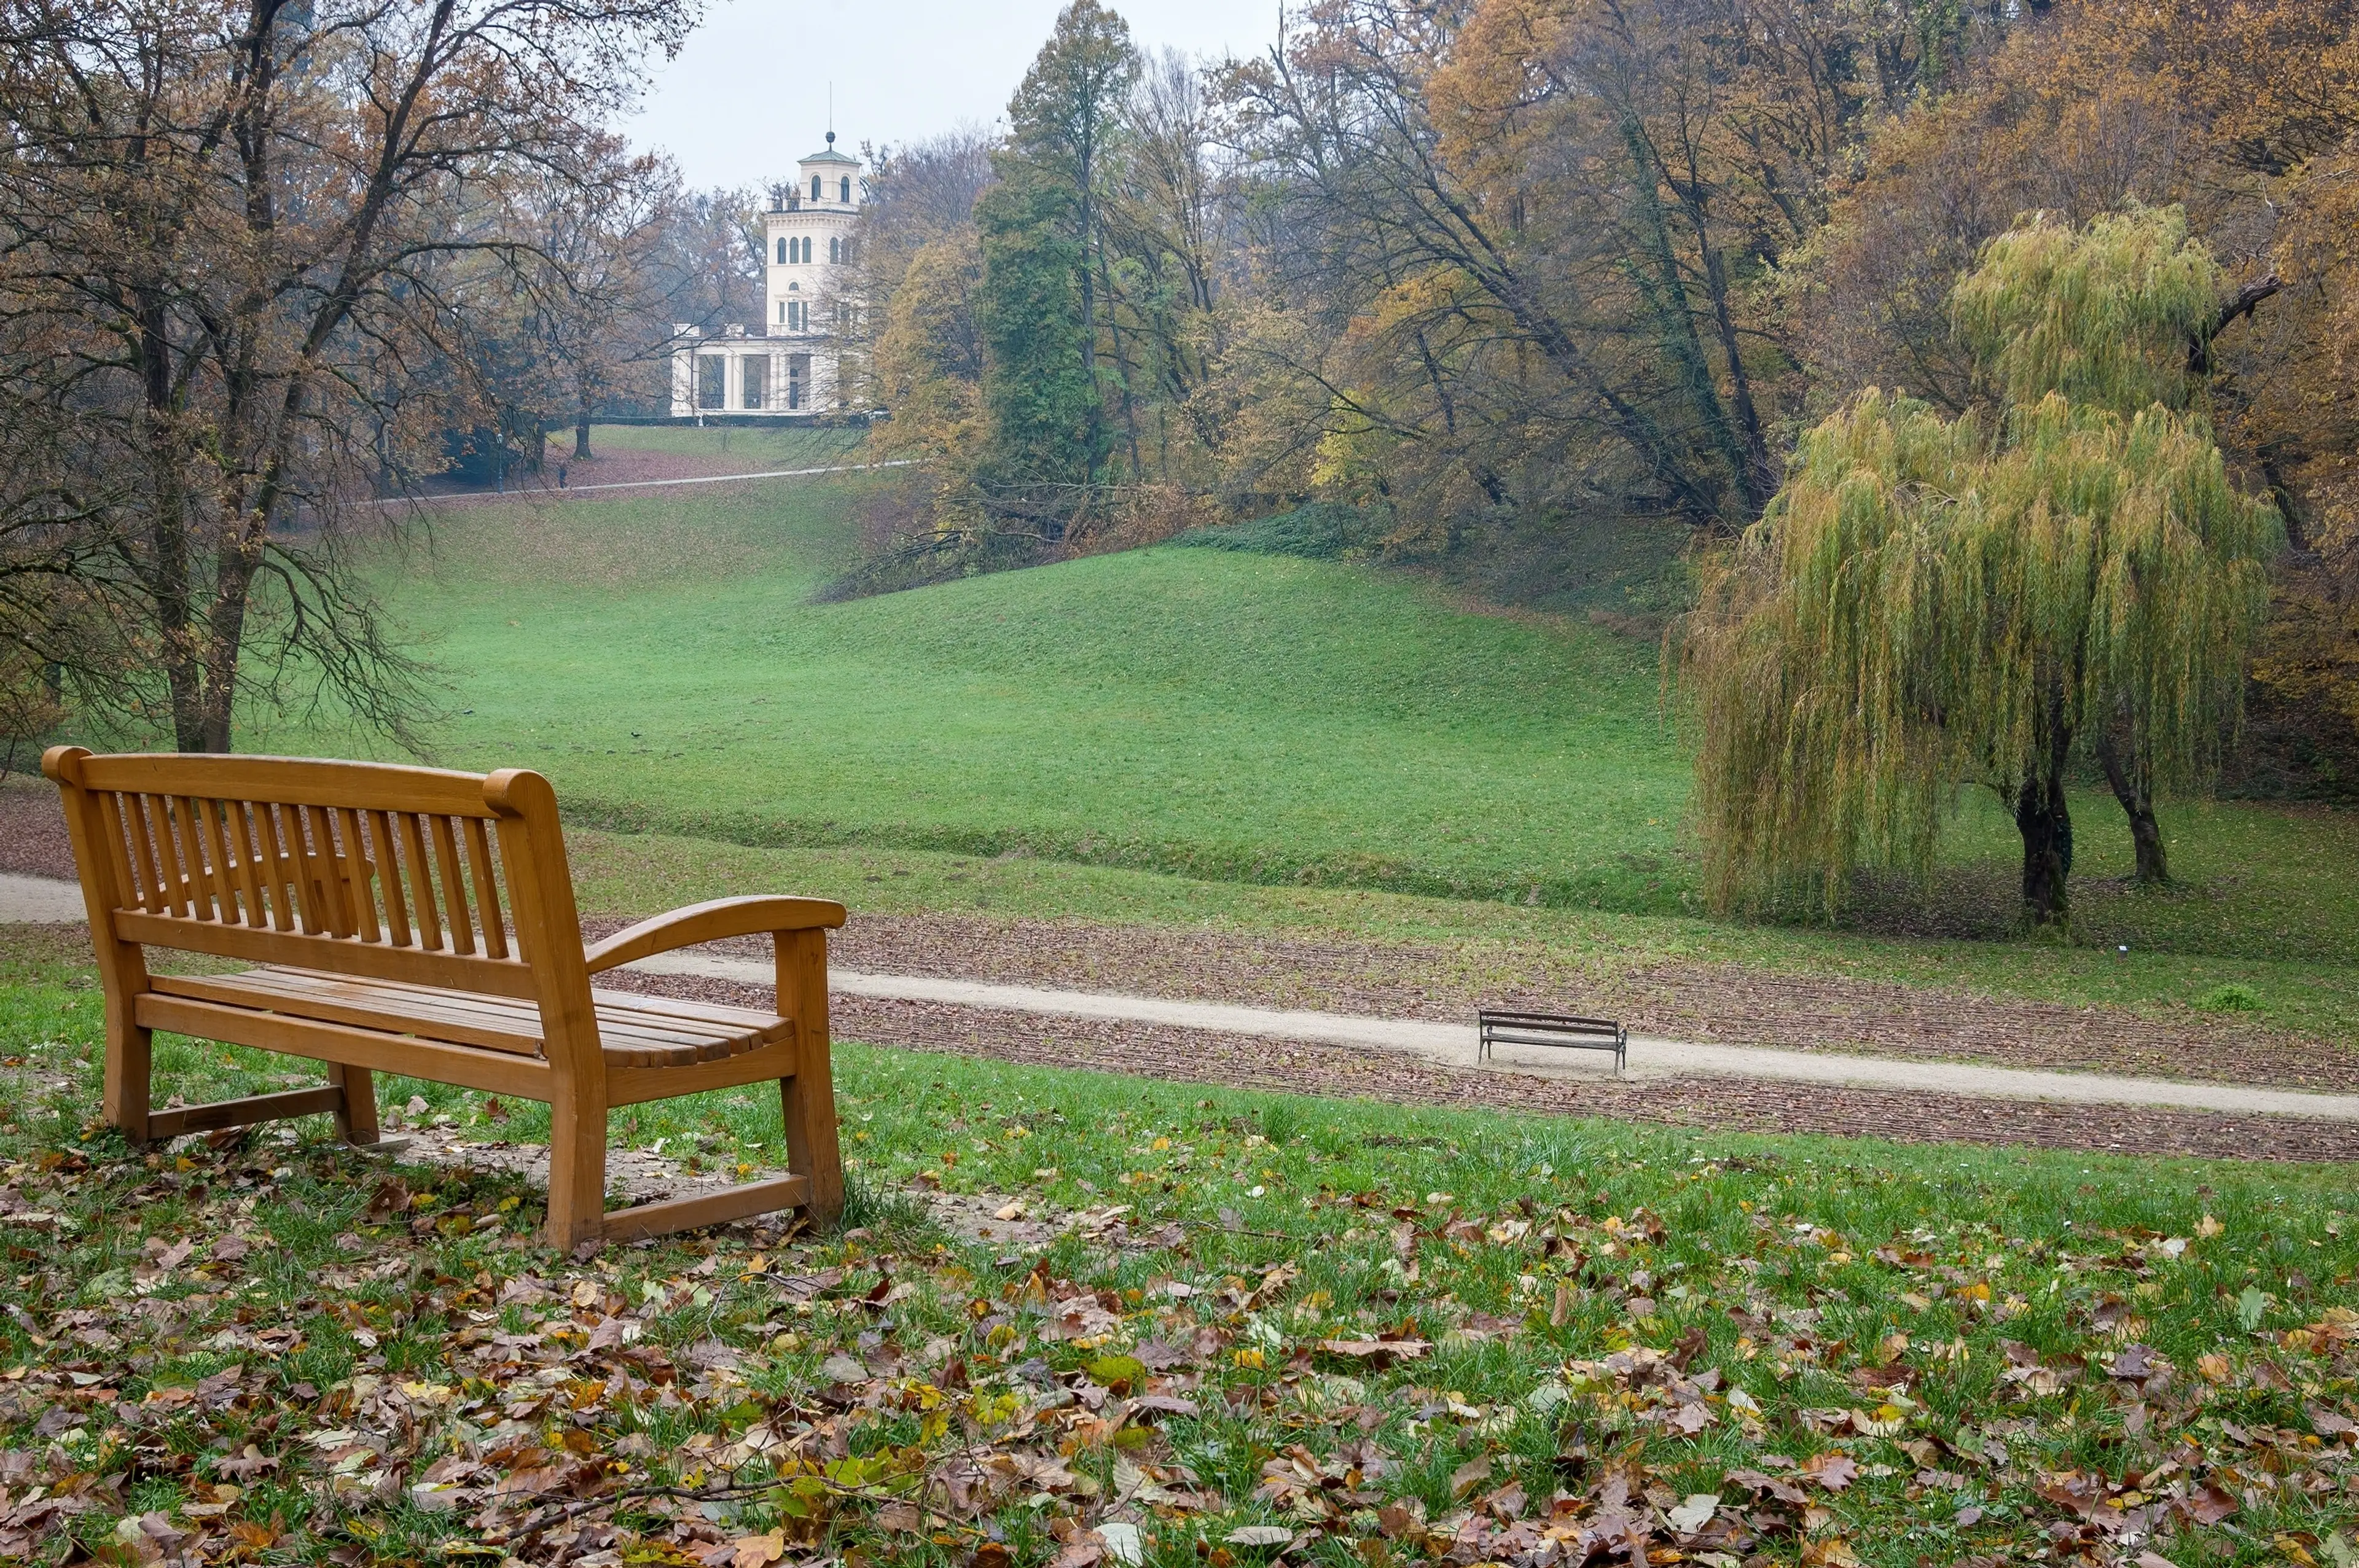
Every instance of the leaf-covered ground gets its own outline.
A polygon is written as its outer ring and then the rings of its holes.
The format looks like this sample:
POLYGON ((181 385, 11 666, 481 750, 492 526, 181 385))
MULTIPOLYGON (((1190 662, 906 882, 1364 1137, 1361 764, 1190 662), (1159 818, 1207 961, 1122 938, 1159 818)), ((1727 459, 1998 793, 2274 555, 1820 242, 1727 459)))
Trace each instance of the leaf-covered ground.
MULTIPOLYGON (((0 1556, 141 1562, 913 1563, 986 1568, 1310 1565, 1876 1563, 2350 1563, 2359 1500, 2359 1249, 2336 1171, 1758 1138, 1251 1094, 842 1046, 841 1110, 859 1198, 846 1228, 823 1238, 748 1227, 570 1258, 536 1246, 538 1193, 508 1176, 386 1163, 329 1142, 323 1120, 137 1153, 94 1123, 96 998, 46 973, 0 989, 0 1556), (988 1195, 989 1238, 936 1224, 925 1191, 988 1195), (1042 1242, 1038 1217, 1075 1222, 1042 1242)), ((725 1173, 776 1158, 777 1102, 748 1092, 641 1108, 617 1138, 725 1173)), ((163 1051, 171 1083, 194 1098, 270 1087, 301 1065, 179 1041, 163 1051)), ((535 1109, 398 1081, 386 1100, 478 1140, 531 1137, 535 1109)))

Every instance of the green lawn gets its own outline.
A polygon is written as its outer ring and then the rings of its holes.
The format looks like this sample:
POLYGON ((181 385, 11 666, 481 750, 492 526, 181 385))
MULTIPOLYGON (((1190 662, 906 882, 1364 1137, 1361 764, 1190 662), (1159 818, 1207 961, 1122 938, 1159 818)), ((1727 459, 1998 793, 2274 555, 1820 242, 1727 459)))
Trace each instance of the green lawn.
MULTIPOLYGON (((1095 1562, 1136 1531, 1145 1568, 1293 1560, 1329 1568, 1516 1558, 1552 1528, 1605 1557, 1636 1532, 1652 1562, 1881 1567, 2155 1551, 2174 1566, 2349 1562, 2359 1495, 2351 1436, 2359 1409, 2359 1243, 2344 1171, 1773 1139, 1237 1093, 844 1045, 837 1065, 858 1228, 792 1249, 692 1237, 572 1261, 531 1245, 541 1195, 516 1180, 372 1162, 327 1143, 323 1119, 140 1157, 95 1124, 98 1000, 88 968, 60 952, 0 956, 0 1237, 15 1293, 0 1339, 0 1551, 29 1561, 154 1561, 157 1541, 213 1561, 766 1563, 783 1553, 913 1566, 1095 1562), (1045 1246, 944 1234, 909 1195, 929 1185, 1095 1225, 1045 1246)), ((746 1090, 634 1108, 616 1138, 728 1169, 776 1161, 777 1097, 746 1090)), ((165 1039, 160 1087, 199 1098, 277 1087, 303 1063, 165 1039)), ((400 1080, 384 1089, 482 1138, 536 1138, 538 1109, 400 1080)))
MULTIPOLYGON (((2260 1020, 2332 1037, 2359 1035, 2359 816, 2319 808, 2182 803, 2164 810, 2180 889, 2162 894, 2127 889, 2128 835, 2108 795, 2081 794, 2074 946, 2013 940, 2015 834, 2003 811, 1966 793, 1934 894, 1867 901, 1842 928, 1743 926, 1701 919, 1685 819, 1688 762, 1664 713, 1654 646, 1556 617, 1482 612, 1416 579, 1362 565, 1199 549, 1138 551, 845 603, 814 604, 811 592, 850 564, 865 479, 452 509, 386 580, 391 603, 451 683, 436 754, 451 765, 541 767, 593 846, 592 907, 646 913, 688 887, 729 892, 765 878, 842 896, 859 909, 971 908, 1117 921, 1275 925, 1361 935, 1574 946, 1612 965, 1690 956, 2079 1002, 2187 1003, 2232 980, 2257 992, 2260 1020)), ((847 433, 612 428, 598 438, 714 449, 721 438, 843 444, 847 433)), ((241 738, 250 749, 348 752, 366 742, 325 731, 258 728, 241 738)))
MULTIPOLYGON (((1683 763, 1657 715, 1653 651, 1588 628, 1454 611, 1417 582, 1363 568, 1197 550, 1136 552, 842 604, 810 604, 811 590, 847 563, 850 486, 783 480, 732 494, 690 492, 550 506, 477 506, 438 518, 432 558, 408 557, 391 603, 456 685, 439 752, 456 764, 529 764, 549 772, 577 821, 770 844, 853 843, 1041 856, 1261 881, 1308 881, 1629 909, 1678 910, 1683 763)), ((257 730, 245 743, 267 750, 313 743, 257 730)))
MULTIPOLYGON (((812 604, 811 590, 849 565, 861 481, 779 481, 728 494, 692 490, 565 505, 478 506, 438 519, 430 555, 407 554, 390 601, 451 681, 450 716, 432 733, 451 763, 543 767, 581 823, 777 846, 859 845, 1134 867, 1226 881, 1337 885, 1654 914, 1693 911, 1684 751, 1663 715, 1654 648, 1557 618, 1475 612, 1412 579, 1363 566, 1205 550, 1139 551, 842 604, 812 604)), ((2359 818, 2326 810, 2182 804, 2165 814, 2186 893, 2156 898, 2114 884, 2130 861, 2125 827, 2107 796, 2080 798, 2082 932, 2102 944, 2338 965, 2359 960, 2359 818)), ((2010 919, 2013 831, 2003 812, 1968 794, 1949 851, 1955 869, 1930 909, 1903 900, 1868 912, 1879 928, 1994 935, 2010 919)), ((842 444, 844 432, 601 427, 601 440, 709 449, 721 439, 842 444)), ((249 746, 351 746, 350 739, 255 729, 249 746)))

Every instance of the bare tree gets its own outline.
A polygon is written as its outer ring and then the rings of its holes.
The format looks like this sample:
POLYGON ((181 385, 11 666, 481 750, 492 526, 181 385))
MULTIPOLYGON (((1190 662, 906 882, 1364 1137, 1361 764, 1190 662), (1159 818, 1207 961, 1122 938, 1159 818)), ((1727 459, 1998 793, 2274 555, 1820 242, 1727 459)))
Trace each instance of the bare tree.
POLYGON ((0 110, 12 130, 0 193, 0 427, 49 405, 71 412, 56 494, 41 500, 80 540, 63 580, 108 605, 119 637, 116 717, 166 730, 183 751, 227 751, 240 703, 325 694, 357 721, 398 732, 418 687, 339 546, 388 449, 420 447, 451 412, 427 368, 453 355, 484 268, 448 265, 470 254, 522 273, 542 262, 538 237, 513 210, 516 192, 541 180, 590 184, 592 126, 628 100, 647 50, 675 49, 694 16, 691 0, 0 0, 0 110))

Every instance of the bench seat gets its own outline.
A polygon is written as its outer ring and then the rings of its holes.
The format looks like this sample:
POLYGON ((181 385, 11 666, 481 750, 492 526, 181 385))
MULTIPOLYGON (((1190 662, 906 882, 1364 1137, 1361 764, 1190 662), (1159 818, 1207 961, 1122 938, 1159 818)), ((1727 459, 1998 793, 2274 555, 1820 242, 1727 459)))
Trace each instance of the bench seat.
MULTIPOLYGON (((352 1025, 397 1035, 539 1056, 545 1044, 538 1005, 527 1000, 452 991, 408 983, 265 965, 233 975, 201 977, 152 976, 153 991, 260 1011, 352 1025)), ((681 1066, 725 1059, 792 1039, 795 1022, 772 1011, 596 989, 590 990, 603 1056, 609 1069, 681 1066)))

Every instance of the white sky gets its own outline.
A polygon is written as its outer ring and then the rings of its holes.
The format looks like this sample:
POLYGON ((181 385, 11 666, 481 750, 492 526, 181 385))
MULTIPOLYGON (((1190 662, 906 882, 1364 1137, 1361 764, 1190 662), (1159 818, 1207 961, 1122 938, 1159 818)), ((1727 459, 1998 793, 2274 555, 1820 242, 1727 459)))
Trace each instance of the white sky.
MULTIPOLYGON (((863 139, 899 146, 969 123, 995 124, 1049 30, 1063 0, 868 0, 864 4, 799 5, 780 0, 716 0, 677 59, 658 68, 641 113, 624 126, 636 143, 670 151, 691 187, 750 185, 791 177, 793 161, 824 145, 829 81, 832 80, 839 147, 856 155, 863 139)), ((1277 35, 1278 0, 1114 0, 1142 49, 1154 53, 1168 46, 1191 56, 1261 54, 1277 35)))

